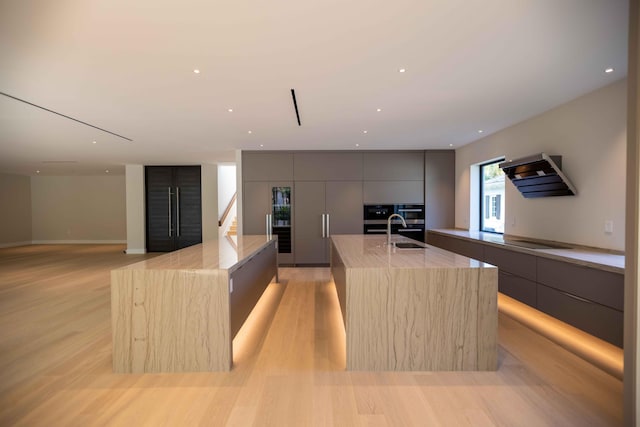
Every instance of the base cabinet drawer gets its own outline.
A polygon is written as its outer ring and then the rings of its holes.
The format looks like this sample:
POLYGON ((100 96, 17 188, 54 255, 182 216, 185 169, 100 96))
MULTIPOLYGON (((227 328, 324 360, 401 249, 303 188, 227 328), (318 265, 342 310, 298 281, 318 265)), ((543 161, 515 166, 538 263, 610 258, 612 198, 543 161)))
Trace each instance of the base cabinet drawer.
POLYGON ((511 250, 492 247, 493 246, 486 246, 484 252, 485 262, 498 266, 499 269, 536 282, 536 257, 533 255, 525 254, 511 250))
POLYGON ((537 285, 536 283, 521 277, 511 274, 500 269, 499 272, 499 281, 498 286, 500 292, 528 305, 534 308, 537 308, 537 285))
POLYGON ((427 232, 427 243, 434 246, 477 260, 484 261, 484 252, 485 248, 483 244, 472 242, 462 239, 444 236, 435 233, 427 232))
POLYGON ((539 257, 537 264, 537 282, 557 289, 598 303, 620 311, 624 310, 624 275, 573 264, 539 257))
POLYGON ((611 308, 538 283, 537 288, 537 308, 541 311, 615 345, 621 347, 623 343, 623 312, 611 308))

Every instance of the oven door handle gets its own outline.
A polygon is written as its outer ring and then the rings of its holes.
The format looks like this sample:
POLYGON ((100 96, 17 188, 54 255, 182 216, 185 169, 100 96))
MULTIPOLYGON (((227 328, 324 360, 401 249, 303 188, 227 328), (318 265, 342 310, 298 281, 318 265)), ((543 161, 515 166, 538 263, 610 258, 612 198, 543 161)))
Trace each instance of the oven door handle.
POLYGON ((423 210, 424 209, 416 208, 414 209, 398 209, 398 212, 422 212, 423 210))

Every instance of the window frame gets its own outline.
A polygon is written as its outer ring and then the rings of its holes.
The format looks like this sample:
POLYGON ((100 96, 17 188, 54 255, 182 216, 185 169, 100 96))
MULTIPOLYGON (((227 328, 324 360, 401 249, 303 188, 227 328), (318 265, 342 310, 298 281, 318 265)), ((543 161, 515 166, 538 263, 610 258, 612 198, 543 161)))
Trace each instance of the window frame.
MULTIPOLYGON (((478 201, 479 205, 479 231, 489 233, 499 234, 503 235, 505 231, 501 232, 493 230, 485 230, 485 211, 491 213, 492 211, 493 198, 489 196, 485 196, 490 198, 483 210, 483 200, 485 199, 484 182, 484 167, 487 166, 500 163, 505 161, 505 158, 499 158, 482 163, 478 165, 479 177, 479 197, 478 201)), ((504 214, 502 211, 501 215, 504 219, 504 214)))

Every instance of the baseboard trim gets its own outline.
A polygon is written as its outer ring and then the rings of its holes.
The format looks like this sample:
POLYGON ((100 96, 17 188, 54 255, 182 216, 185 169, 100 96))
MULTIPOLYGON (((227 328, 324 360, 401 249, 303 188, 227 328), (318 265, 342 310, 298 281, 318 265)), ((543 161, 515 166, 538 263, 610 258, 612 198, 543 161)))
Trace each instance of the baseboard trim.
POLYGON ((144 249, 126 249, 125 252, 127 254, 145 254, 146 252, 146 250, 144 249))
POLYGON ((20 242, 2 243, 0 243, 0 248, 6 248, 23 246, 27 246, 32 244, 32 242, 30 241, 24 241, 20 242))
POLYGON ((30 244, 126 244, 126 240, 33 240, 30 244))

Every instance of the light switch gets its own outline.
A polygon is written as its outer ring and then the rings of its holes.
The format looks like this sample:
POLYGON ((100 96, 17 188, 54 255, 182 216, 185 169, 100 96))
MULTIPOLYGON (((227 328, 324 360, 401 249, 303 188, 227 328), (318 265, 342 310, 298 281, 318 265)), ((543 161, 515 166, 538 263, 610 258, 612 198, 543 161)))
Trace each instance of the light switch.
POLYGON ((605 233, 610 234, 614 233, 613 232, 613 221, 609 220, 606 220, 605 223, 604 229, 605 233))

